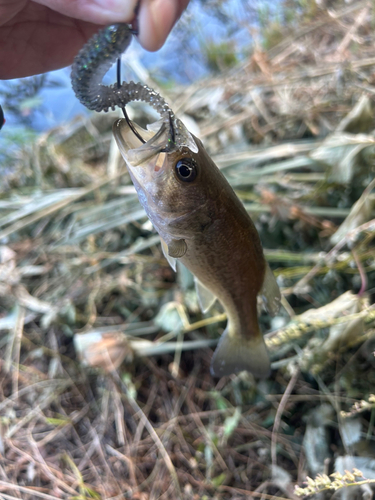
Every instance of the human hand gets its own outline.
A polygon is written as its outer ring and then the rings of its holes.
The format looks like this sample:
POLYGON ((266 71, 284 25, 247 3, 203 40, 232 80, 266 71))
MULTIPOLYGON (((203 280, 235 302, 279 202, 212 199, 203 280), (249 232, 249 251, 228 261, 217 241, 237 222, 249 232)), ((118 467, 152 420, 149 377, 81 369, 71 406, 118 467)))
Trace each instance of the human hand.
MULTIPOLYGON (((121 22, 131 23, 138 0, 0 0, 0 79, 9 79, 42 73, 70 65, 80 49, 88 39, 104 25, 121 22)), ((152 51, 159 49, 164 43, 169 33, 190 0, 141 0, 138 16, 139 41, 143 47, 152 51)))

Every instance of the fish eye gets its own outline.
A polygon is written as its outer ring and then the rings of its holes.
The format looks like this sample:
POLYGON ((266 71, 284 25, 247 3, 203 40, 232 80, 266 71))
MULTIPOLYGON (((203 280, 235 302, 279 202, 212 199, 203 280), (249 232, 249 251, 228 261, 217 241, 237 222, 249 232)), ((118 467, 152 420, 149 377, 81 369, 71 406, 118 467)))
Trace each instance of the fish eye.
POLYGON ((178 179, 184 182, 190 182, 194 181, 197 175, 197 164, 193 159, 189 158, 185 158, 178 161, 175 166, 176 176, 177 174, 178 179))

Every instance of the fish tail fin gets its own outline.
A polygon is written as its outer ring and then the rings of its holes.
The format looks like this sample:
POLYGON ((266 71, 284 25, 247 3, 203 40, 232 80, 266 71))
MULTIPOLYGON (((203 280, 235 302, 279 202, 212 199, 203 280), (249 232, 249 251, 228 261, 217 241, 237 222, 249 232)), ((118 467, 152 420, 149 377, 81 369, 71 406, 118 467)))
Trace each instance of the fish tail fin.
POLYGON ((263 337, 258 330, 251 339, 245 338, 242 336, 234 334, 227 327, 221 337, 218 345, 214 353, 211 363, 211 375, 218 377, 224 376, 246 370, 250 372, 255 376, 262 378, 269 376, 270 372, 270 361, 263 337))

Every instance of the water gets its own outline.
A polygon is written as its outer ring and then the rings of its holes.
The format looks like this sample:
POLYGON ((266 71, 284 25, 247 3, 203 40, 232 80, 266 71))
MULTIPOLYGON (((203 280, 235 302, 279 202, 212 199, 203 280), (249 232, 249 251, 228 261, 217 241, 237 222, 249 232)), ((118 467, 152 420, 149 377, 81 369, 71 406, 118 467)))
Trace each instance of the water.
MULTIPOLYGON (((224 2, 211 1, 206 0, 193 0, 179 23, 178 27, 173 30, 165 45, 156 53, 149 53, 141 48, 137 41, 133 41, 123 59, 123 80, 140 80, 129 68, 131 61, 138 60, 157 81, 171 84, 176 83, 187 84, 209 75, 210 69, 203 49, 209 44, 215 44, 229 41, 238 60, 245 57, 252 43, 251 31, 257 23, 257 5, 241 0, 228 0, 224 2)), ((20 103, 21 116, 28 116, 30 126, 37 131, 47 130, 71 119, 78 115, 84 115, 89 112, 77 100, 71 88, 70 75, 70 67, 48 73, 48 81, 55 82, 55 86, 44 86, 37 96, 20 103)), ((3 130, 20 125, 20 117, 11 113, 7 106, 7 102, 1 101, 6 114, 7 122, 3 130)), ((116 77, 114 67, 105 77, 104 83, 113 83, 116 77)), ((262 9, 265 3, 261 1, 262 9)))

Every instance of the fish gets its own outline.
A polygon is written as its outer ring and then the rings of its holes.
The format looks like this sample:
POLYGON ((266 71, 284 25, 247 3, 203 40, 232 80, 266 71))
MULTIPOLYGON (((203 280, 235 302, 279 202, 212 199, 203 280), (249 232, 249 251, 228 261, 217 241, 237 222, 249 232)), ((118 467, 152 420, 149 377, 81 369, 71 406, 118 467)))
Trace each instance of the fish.
POLYGON ((104 74, 129 46, 133 32, 127 24, 116 24, 102 29, 88 41, 76 57, 72 66, 72 85, 78 99, 90 110, 106 111, 117 106, 123 110, 125 118, 116 120, 113 126, 113 134, 125 162, 141 203, 161 239, 163 253, 175 271, 177 260, 194 274, 199 304, 203 312, 207 312, 216 300, 220 301, 227 315, 227 324, 212 358, 211 373, 219 377, 246 370, 259 377, 267 377, 270 372, 270 361, 258 321, 257 301, 259 295, 270 314, 275 315, 279 309, 281 300, 280 291, 272 272, 265 259, 259 235, 250 217, 223 174, 217 167, 198 138, 192 135, 159 93, 142 83, 124 82, 106 86, 101 83, 104 74), (160 120, 143 129, 129 119, 125 111, 125 105, 135 100, 140 100, 149 104, 160 114, 160 120))
POLYGON ((257 296, 261 295, 269 312, 274 316, 279 309, 281 299, 280 291, 272 272, 264 257, 262 246, 256 227, 239 199, 222 173, 215 164, 199 139, 192 134, 180 122, 179 127, 196 147, 193 151, 187 146, 179 147, 170 152, 162 152, 168 132, 167 122, 157 123, 158 132, 153 135, 152 131, 145 130, 133 123, 140 135, 148 139, 146 143, 142 144, 125 119, 118 119, 113 126, 113 133, 138 195, 139 199, 154 227, 161 237, 163 251, 172 268, 176 269, 177 260, 194 274, 199 301, 202 309, 205 313, 218 298, 227 315, 227 326, 220 339, 211 363, 211 373, 215 376, 222 376, 246 370, 258 377, 267 377, 270 372, 270 361, 258 321, 257 306, 257 296))

